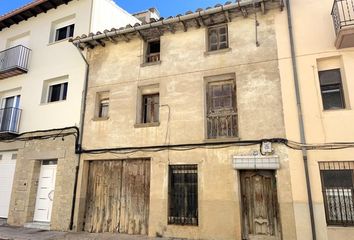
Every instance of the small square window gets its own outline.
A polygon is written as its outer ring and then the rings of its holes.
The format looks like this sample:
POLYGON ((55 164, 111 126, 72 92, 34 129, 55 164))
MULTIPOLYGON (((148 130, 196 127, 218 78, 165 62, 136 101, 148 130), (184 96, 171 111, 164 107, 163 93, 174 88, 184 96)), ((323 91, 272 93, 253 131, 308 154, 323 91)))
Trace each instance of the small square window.
POLYGON ((142 95, 142 123, 155 123, 159 122, 159 93, 155 94, 142 95))
POLYGON ((55 37, 55 41, 58 41, 69 38, 69 37, 73 37, 74 33, 74 24, 73 24, 57 29, 56 30, 55 37))
POLYGON ((66 82, 64 83, 62 83, 49 86, 48 98, 48 102, 54 102, 59 101, 66 100, 67 95, 68 83, 66 82))
POLYGON ((148 63, 155 62, 159 62, 160 60, 160 40, 154 40, 156 41, 151 41, 147 42, 146 58, 146 62, 148 63))
POLYGON ((169 224, 184 225, 198 225, 198 174, 197 165, 169 165, 169 205, 168 222, 169 224))
POLYGON ((319 75, 321 92, 323 105, 324 110, 341 109, 345 108, 345 104, 342 83, 341 74, 340 69, 333 69, 331 70, 319 71, 319 75))
POLYGON ((212 27, 208 28, 208 50, 210 51, 214 51, 228 48, 228 34, 227 25, 224 25, 220 26, 212 27))

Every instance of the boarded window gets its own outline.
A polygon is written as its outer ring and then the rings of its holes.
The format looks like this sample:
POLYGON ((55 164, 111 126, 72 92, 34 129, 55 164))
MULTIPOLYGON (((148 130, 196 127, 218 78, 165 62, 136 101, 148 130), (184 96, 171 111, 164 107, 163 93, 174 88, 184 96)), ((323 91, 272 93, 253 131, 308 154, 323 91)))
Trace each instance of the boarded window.
POLYGON ((340 69, 333 69, 331 70, 319 71, 319 75, 321 91, 323 106, 324 110, 339 109, 345 108, 345 103, 344 99, 342 83, 340 69))
POLYGON ((59 41, 65 39, 66 39, 73 36, 74 34, 74 24, 73 24, 57 29, 56 32, 55 37, 55 41, 59 41))
POLYGON ((237 137, 237 119, 236 96, 236 91, 234 81, 230 80, 231 81, 212 82, 208 83, 207 90, 207 124, 208 138, 233 137, 237 137))
POLYGON ((156 62, 160 61, 160 40, 155 40, 157 41, 150 41, 147 43, 147 47, 146 62, 156 62))
POLYGON ((227 25, 221 25, 223 26, 212 27, 208 29, 208 37, 209 51, 221 50, 222 49, 228 48, 228 32, 227 25))
POLYGON ((49 86, 48 102, 54 102, 59 101, 66 100, 67 95, 68 83, 66 82, 67 83, 62 83, 49 86))
POLYGON ((142 123, 150 123, 159 122, 159 94, 157 93, 158 94, 153 94, 143 95, 142 98, 142 123))
POLYGON ((353 162, 327 162, 325 163, 320 163, 322 185, 322 189, 327 222, 328 225, 354 225, 354 206, 353 193, 354 189, 353 178, 353 169, 349 169, 353 167, 353 162), (330 167, 335 165, 335 168, 330 167))
POLYGON ((168 222, 169 224, 186 225, 198 225, 198 182, 197 165, 170 165, 169 170, 169 211, 168 222))

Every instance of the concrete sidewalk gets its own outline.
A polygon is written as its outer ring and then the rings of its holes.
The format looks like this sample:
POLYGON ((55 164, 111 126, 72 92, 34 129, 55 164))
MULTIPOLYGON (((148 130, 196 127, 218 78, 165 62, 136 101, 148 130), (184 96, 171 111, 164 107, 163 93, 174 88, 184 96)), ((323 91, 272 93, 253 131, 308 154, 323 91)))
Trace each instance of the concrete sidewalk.
POLYGON ((121 234, 112 234, 108 233, 92 234, 84 232, 76 233, 78 232, 59 232, 42 230, 38 229, 34 229, 18 227, 4 226, 0 226, 0 240, 119 240, 152 240, 156 239, 163 240, 167 240, 167 238, 150 238, 146 236, 137 236, 121 234))

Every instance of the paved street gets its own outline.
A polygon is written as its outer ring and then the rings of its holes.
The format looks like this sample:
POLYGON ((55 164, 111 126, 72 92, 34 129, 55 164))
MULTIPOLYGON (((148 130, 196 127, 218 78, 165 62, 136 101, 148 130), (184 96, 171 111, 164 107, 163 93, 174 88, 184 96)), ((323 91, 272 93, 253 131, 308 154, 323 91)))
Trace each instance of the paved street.
MULTIPOLYGON (((116 239, 123 240, 151 240, 155 239, 144 236, 135 236, 120 234, 111 234, 107 233, 101 234, 79 233, 73 232, 68 233, 64 232, 47 231, 38 229, 34 229, 15 227, 4 226, 0 226, 0 240, 118 240, 116 239)), ((164 240, 164 238, 159 238, 159 240, 164 240)))

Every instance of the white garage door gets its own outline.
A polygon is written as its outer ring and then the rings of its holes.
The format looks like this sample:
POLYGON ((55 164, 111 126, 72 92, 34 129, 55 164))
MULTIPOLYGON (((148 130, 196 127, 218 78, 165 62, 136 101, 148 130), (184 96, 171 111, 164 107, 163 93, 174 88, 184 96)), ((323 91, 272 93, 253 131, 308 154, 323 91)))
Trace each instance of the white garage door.
POLYGON ((0 152, 0 207, 0 218, 7 218, 8 216, 10 201, 13 182, 15 170, 16 160, 17 155, 16 152, 0 152))

